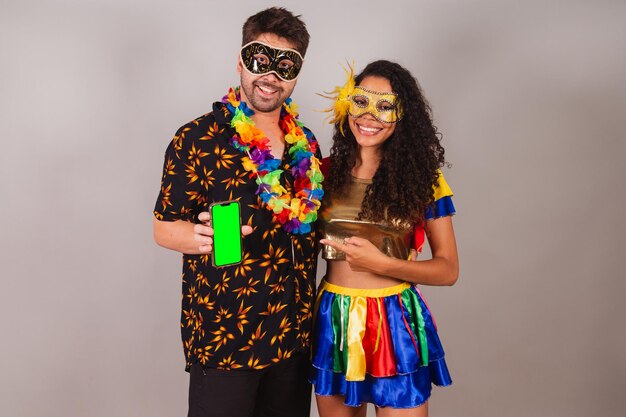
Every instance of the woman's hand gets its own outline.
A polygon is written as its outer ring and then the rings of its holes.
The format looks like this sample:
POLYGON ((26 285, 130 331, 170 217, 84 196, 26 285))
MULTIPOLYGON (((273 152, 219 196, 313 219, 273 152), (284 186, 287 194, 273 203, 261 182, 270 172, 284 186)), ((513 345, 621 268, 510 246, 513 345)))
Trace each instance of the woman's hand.
POLYGON ((346 254, 346 260, 353 271, 368 272, 395 278, 416 284, 431 285, 452 285, 456 283, 459 269, 456 243, 451 216, 426 221, 425 229, 432 255, 432 259, 422 260, 408 260, 393 258, 385 255, 374 245, 365 239, 357 237, 350 237, 341 243, 322 238, 321 243, 328 245, 346 254))
POLYGON ((363 272, 369 272, 377 274, 385 274, 391 258, 384 254, 373 244, 369 240, 358 237, 351 237, 344 239, 343 243, 336 242, 328 239, 322 239, 320 242, 346 254, 346 259, 352 271, 363 272))

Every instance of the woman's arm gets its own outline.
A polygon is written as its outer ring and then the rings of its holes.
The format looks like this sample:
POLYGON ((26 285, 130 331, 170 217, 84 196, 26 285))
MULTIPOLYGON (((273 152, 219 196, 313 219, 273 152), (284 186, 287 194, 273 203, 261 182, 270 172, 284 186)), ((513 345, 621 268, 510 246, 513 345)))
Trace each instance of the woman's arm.
POLYGON ((392 258, 382 253, 379 249, 366 239, 355 237, 351 237, 340 243, 324 239, 321 243, 326 244, 346 253, 346 259, 352 270, 373 273, 392 277, 417 284, 430 285, 453 285, 458 279, 458 257, 454 232, 451 216, 445 216, 426 222, 425 229, 432 255, 432 259, 414 261, 392 258))

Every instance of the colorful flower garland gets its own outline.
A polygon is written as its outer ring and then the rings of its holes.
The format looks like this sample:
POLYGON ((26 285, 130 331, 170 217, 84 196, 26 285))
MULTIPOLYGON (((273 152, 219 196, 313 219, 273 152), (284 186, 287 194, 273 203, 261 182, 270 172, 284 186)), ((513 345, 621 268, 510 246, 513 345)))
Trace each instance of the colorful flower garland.
POLYGON ((289 167, 294 179, 293 186, 296 193, 292 196, 280 183, 280 177, 283 171, 280 167, 281 161, 272 155, 269 140, 261 130, 255 126, 251 118, 254 113, 240 98, 239 88, 231 88, 222 101, 233 115, 231 126, 238 132, 230 140, 231 145, 248 155, 242 159, 244 168, 256 177, 258 188, 257 193, 268 209, 273 211, 273 216, 284 228, 288 233, 305 234, 311 232, 311 223, 317 219, 317 212, 320 206, 323 193, 321 184, 323 179, 318 160, 315 155, 319 146, 309 131, 302 128, 303 124, 299 120, 295 105, 289 97, 282 106, 279 125, 285 136, 286 143, 290 145, 288 152, 290 156, 289 167))

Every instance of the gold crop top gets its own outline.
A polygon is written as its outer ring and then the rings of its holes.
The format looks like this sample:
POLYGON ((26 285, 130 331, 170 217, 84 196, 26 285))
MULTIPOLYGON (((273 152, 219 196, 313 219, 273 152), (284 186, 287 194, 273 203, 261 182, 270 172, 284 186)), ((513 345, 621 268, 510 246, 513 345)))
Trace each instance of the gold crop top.
MULTIPOLYGON (((410 252, 410 240, 413 224, 405 224, 393 225, 389 222, 375 222, 364 220, 357 220, 366 188, 373 181, 354 177, 345 193, 339 197, 333 197, 332 201, 325 201, 320 216, 324 238, 343 243, 344 239, 353 236, 361 237, 367 239, 379 248, 379 250, 389 256, 401 259, 408 259, 410 252)), ((345 260, 345 253, 337 250, 327 245, 323 245, 322 254, 323 259, 330 260, 345 260)))

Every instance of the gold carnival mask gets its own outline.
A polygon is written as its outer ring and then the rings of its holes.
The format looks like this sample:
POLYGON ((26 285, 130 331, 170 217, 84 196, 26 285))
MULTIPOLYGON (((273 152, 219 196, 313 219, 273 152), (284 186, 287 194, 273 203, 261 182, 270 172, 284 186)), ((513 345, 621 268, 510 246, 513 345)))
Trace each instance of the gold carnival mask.
POLYGON ((399 101, 396 94, 391 92, 377 92, 356 86, 349 97, 350 105, 348 109, 348 114, 352 117, 356 118, 366 114, 370 114, 379 121, 383 123, 396 123, 401 119, 402 115, 399 106, 399 101))

